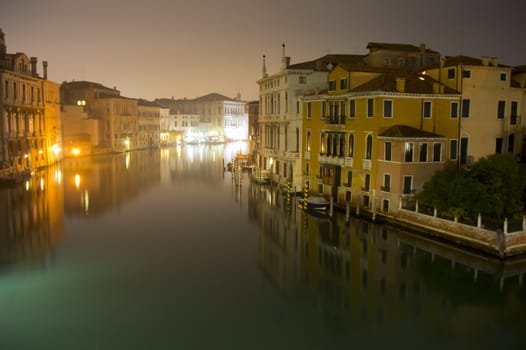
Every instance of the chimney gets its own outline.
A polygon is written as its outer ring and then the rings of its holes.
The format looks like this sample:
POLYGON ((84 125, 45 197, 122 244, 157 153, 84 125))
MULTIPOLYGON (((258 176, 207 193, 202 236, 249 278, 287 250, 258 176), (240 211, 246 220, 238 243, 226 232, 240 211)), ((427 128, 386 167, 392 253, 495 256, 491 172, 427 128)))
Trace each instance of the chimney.
POLYGON ((37 57, 31 57, 31 66, 32 76, 35 77, 37 76, 37 57))
POLYGON ((267 56, 263 55, 263 59, 262 74, 263 78, 269 77, 268 76, 266 68, 266 63, 265 59, 266 57, 267 56))
POLYGON ((405 92, 405 82, 406 84, 405 78, 396 78, 396 90, 399 92, 405 92))
POLYGON ((282 47, 282 51, 281 66, 281 70, 285 70, 288 66, 289 61, 290 63, 290 58, 286 56, 285 55, 285 45, 283 42, 282 47))
POLYGON ((426 49, 426 45, 423 43, 422 42, 419 46, 420 51, 421 53, 425 53, 426 49))
POLYGON ((491 64, 496 67, 498 67, 498 58, 496 57, 492 57, 491 60, 491 64))
POLYGON ((44 61, 42 62, 43 66, 43 79, 47 80, 47 72, 48 62, 46 61, 44 61))
POLYGON ((489 66, 489 58, 487 56, 483 56, 481 60, 483 66, 489 66))

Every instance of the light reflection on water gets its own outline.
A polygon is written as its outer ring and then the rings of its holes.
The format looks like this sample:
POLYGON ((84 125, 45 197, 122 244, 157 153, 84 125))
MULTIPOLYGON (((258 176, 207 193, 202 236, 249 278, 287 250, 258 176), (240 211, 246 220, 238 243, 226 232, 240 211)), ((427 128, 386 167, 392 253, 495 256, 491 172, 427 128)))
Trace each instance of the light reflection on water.
POLYGON ((186 146, 64 161, 64 165, 43 171, 26 184, 0 189, 0 343, 3 349, 63 348, 114 349, 201 348, 319 349, 330 345, 451 349, 500 347, 513 348, 525 345, 522 334, 526 322, 525 289, 522 276, 526 268, 526 259, 503 262, 428 240, 383 225, 352 219, 347 225, 340 215, 333 219, 306 215, 274 188, 250 185, 248 174, 234 179, 231 173, 223 173, 223 168, 237 152, 248 153, 247 145, 186 146))

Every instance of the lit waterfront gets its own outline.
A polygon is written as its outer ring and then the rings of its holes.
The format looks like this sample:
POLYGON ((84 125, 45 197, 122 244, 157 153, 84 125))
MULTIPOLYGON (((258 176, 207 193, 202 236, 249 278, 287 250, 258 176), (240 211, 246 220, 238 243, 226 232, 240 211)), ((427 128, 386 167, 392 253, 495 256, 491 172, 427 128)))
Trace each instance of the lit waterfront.
POLYGON ((0 344, 2 349, 155 349, 163 348, 318 349, 333 345, 446 349, 518 348, 526 346, 523 331, 526 325, 526 288, 522 277, 526 269, 526 258, 503 262, 418 237, 392 228, 354 219, 347 226, 340 212, 334 220, 306 215, 269 187, 250 185, 247 173, 237 182, 222 168, 238 150, 247 151, 244 144, 200 145, 150 150, 66 161, 60 166, 45 170, 19 186, 0 189, 0 344))

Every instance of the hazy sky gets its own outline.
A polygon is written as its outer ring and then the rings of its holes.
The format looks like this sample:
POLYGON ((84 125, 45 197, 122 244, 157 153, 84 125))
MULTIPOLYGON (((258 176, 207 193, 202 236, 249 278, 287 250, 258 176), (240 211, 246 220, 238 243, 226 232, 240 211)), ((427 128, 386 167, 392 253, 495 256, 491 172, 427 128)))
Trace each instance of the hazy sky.
POLYGON ((233 97, 239 92, 244 100, 256 99, 258 95, 257 81, 261 76, 261 56, 266 53, 268 70, 271 74, 279 69, 282 43, 286 43, 287 54, 293 63, 314 59, 328 53, 348 53, 365 54, 368 41, 424 44, 444 55, 497 56, 504 65, 526 65, 526 49, 523 43, 526 32, 523 17, 526 12, 526 1, 520 0, 315 0, 95 0, 0 0, 0 27, 5 32, 8 53, 21 52, 38 57, 40 74, 42 60, 49 61, 48 78, 57 82, 77 80, 87 80, 118 88, 124 96, 151 99, 161 97, 192 98, 212 92, 216 92, 233 97))

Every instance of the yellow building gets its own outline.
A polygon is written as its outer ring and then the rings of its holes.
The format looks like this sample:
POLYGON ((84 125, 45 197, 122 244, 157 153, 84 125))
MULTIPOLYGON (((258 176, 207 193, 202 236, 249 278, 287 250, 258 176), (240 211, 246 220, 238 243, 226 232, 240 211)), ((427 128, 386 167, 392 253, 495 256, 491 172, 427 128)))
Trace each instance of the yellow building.
POLYGON ((4 33, 0 30, 0 171, 0 177, 9 177, 19 174, 27 174, 38 168, 44 167, 61 159, 60 150, 61 135, 60 118, 60 97, 57 84, 47 80, 47 62, 43 61, 43 77, 39 76, 37 70, 37 57, 29 57, 23 53, 7 54, 4 33))
POLYGON ((375 212, 381 210, 386 213, 393 213, 399 208, 401 198, 406 198, 422 188, 424 182, 447 161, 457 159, 459 106, 460 96, 456 91, 427 76, 410 73, 406 70, 339 65, 330 72, 328 78, 328 91, 303 97, 303 160, 302 169, 311 192, 334 198, 336 203, 350 202, 352 206, 375 212))
POLYGON ((460 164, 469 165, 482 157, 497 153, 512 153, 520 157, 526 148, 526 121, 521 117, 526 110, 524 104, 525 91, 524 84, 524 78, 520 69, 516 69, 515 82, 512 78, 512 67, 500 64, 496 58, 484 57, 480 59, 464 56, 447 57, 439 63, 421 72, 460 92, 462 97, 459 113, 460 164))

